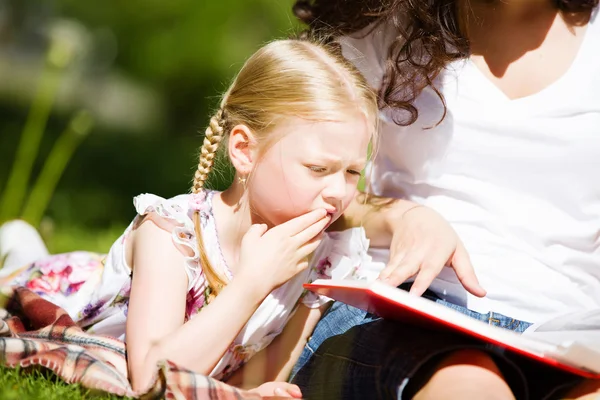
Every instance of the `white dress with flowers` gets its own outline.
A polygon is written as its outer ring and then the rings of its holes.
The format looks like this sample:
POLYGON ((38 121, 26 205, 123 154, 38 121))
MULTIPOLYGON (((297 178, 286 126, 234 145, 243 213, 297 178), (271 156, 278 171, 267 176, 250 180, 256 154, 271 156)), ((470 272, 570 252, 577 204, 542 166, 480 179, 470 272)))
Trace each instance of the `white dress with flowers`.
MULTIPOLYGON (((209 192, 199 208, 197 195, 180 195, 167 200, 151 194, 143 194, 136 197, 134 203, 138 215, 106 255, 81 251, 49 256, 21 268, 8 271, 0 270, 0 286, 25 286, 65 309, 78 324, 92 333, 112 336, 124 340, 128 305, 131 285, 131 267, 127 265, 125 247, 129 233, 140 216, 151 213, 171 231, 174 243, 186 257, 183 266, 189 279, 185 317, 186 321, 192 318, 204 307, 206 283, 200 266, 192 216, 195 209, 200 208, 201 226, 208 256, 215 267, 221 267, 224 275, 231 279, 232 275, 221 253, 212 206, 212 198, 216 192, 209 192)), ((241 331, 210 375, 218 379, 224 379, 256 353, 267 346, 282 330, 299 303, 315 309, 330 300, 304 290, 303 284, 319 278, 352 279, 375 279, 379 269, 367 254, 368 242, 361 227, 341 232, 327 233, 315 254, 309 268, 268 295, 241 331)))

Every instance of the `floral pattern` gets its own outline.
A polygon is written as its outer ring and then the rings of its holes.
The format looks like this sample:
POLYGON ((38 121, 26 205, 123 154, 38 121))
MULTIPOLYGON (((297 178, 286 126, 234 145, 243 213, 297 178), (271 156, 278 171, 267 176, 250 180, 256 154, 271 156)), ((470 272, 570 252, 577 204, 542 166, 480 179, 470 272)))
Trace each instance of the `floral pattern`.
POLYGON ((192 316, 198 313, 206 304, 205 298, 208 298, 207 287, 206 289, 203 284, 202 286, 195 286, 190 289, 187 294, 186 301, 186 306, 185 321, 189 320, 192 316))
POLYGON ((43 293, 55 295, 58 294, 68 296, 78 291, 83 284, 90 278, 95 271, 104 267, 103 261, 105 256, 86 252, 73 252, 64 254, 54 255, 38 261, 34 263, 27 269, 25 277, 25 286, 38 294, 43 293))
POLYGON ((330 270, 332 265, 329 259, 329 257, 326 257, 318 261, 316 268, 316 275, 317 279, 324 279, 331 278, 331 274, 330 270))
POLYGON ((219 379, 226 381, 232 374, 234 372, 246 363, 252 357, 256 354, 258 350, 256 345, 242 345, 234 343, 230 345, 227 351, 231 356, 230 361, 225 367, 221 374, 219 379))
POLYGON ((88 303, 84 308, 78 315, 78 319, 83 320, 96 320, 107 304, 107 301, 101 301, 96 303, 88 303))

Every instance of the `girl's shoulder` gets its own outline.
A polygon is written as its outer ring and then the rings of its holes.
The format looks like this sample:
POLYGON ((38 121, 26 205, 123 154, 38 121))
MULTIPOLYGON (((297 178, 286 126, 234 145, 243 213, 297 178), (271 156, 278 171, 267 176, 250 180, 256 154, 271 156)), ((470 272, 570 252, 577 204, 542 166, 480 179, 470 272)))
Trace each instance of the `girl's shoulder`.
POLYGON ((143 217, 149 215, 164 229, 171 230, 178 228, 183 233, 191 232, 192 236, 195 236, 194 221, 194 214, 198 211, 200 215, 201 226, 198 228, 203 228, 213 218, 212 201, 215 191, 204 191, 197 194, 182 194, 169 198, 164 198, 155 194, 145 193, 134 197, 133 202, 138 216, 143 217))
POLYGON ((212 214, 212 201, 215 191, 204 191, 200 194, 181 194, 170 198, 166 198, 150 193, 144 193, 134 197, 133 201, 135 209, 139 215, 145 215, 153 212, 163 217, 183 222, 192 217, 194 211, 199 211, 203 214, 212 214))
POLYGON ((189 280, 188 291, 204 282, 200 259, 200 255, 194 218, 194 214, 198 211, 200 215, 198 228, 203 231, 203 239, 208 256, 213 263, 221 264, 220 252, 212 208, 212 201, 215 191, 205 191, 201 194, 182 194, 169 198, 164 198, 155 194, 145 193, 134 197, 134 206, 138 215, 129 229, 135 229, 137 223, 141 221, 141 217, 149 217, 159 227, 171 233, 172 241, 185 258, 185 268, 189 280))

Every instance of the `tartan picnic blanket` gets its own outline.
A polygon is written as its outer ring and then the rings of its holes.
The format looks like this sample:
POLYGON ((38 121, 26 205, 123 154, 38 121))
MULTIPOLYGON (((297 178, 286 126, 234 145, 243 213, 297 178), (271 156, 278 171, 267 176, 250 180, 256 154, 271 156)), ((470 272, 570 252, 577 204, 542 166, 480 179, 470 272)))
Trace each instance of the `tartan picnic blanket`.
POLYGON ((146 399, 208 399, 212 400, 245 399, 261 399, 259 395, 236 388, 206 376, 195 373, 169 361, 159 362, 151 388, 146 393, 136 393, 132 389, 127 376, 125 343, 117 339, 85 333, 70 317, 65 310, 42 298, 25 287, 13 287, 4 292, 4 308, 0 308, 0 362, 10 367, 45 367, 68 383, 78 383, 89 389, 99 390, 118 395, 146 399))

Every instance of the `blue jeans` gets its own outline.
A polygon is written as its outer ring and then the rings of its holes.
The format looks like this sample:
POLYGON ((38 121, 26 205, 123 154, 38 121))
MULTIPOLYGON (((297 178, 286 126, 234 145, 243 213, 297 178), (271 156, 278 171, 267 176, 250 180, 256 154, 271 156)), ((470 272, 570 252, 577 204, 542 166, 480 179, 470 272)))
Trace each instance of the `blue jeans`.
MULTIPOLYGON (((531 362, 495 346, 483 343, 459 334, 446 331, 438 331, 381 319, 371 314, 339 302, 335 302, 318 324, 292 371, 291 381, 299 386, 307 399, 382 399, 411 398, 426 380, 439 361, 450 352, 470 348, 486 351, 492 356, 517 399, 542 399, 556 393, 557 388, 570 387, 581 379, 572 375, 531 362), (537 380, 546 384, 540 385, 529 385, 528 380, 536 380, 536 376, 544 376, 537 380)), ((481 314, 431 296, 430 299, 487 323, 518 332, 522 332, 532 324, 495 313, 481 314)))

